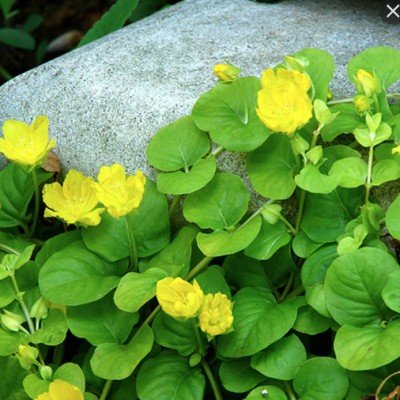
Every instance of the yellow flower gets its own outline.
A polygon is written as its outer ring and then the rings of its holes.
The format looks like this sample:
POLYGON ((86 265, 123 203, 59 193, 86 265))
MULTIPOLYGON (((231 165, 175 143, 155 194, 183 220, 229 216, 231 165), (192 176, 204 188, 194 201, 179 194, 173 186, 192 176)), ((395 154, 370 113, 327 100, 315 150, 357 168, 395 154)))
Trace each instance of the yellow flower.
POLYGON ((40 394, 35 400, 84 400, 83 395, 79 389, 73 385, 65 381, 61 380, 56 380, 50 384, 48 392, 40 394))
POLYGON ((49 121, 45 115, 39 116, 29 125, 22 121, 14 120, 8 120, 4 123, 3 128, 4 138, 0 138, 0 151, 7 158, 22 166, 27 166, 32 168, 42 163, 50 150, 55 146, 55 139, 48 139, 48 129, 49 121))
POLYGON ((174 278, 168 277, 158 281, 156 289, 156 296, 159 303, 164 312, 173 317, 191 318, 197 316, 202 304, 204 295, 199 285, 194 280, 193 285, 186 281, 180 278, 174 278))
POLYGON ((398 145, 391 150, 392 154, 400 154, 400 144, 398 145))
POLYGON ((371 99, 364 95, 356 95, 353 100, 354 103, 358 112, 361 113, 363 113, 369 110, 372 102, 371 99))
POLYGON ((139 207, 143 197, 146 180, 146 178, 140 170, 134 175, 126 177, 125 170, 123 166, 119 164, 115 164, 110 167, 105 166, 101 167, 98 177, 98 183, 94 184, 97 194, 98 200, 106 207, 109 214, 114 217, 118 218, 127 214, 134 209, 139 207))
POLYGON ((262 122, 270 129, 275 132, 285 133, 290 135, 303 126, 312 118, 312 103, 307 93, 311 86, 311 81, 308 75, 295 70, 291 71, 279 68, 275 74, 274 69, 268 69, 264 71, 261 82, 263 87, 258 93, 258 104, 257 113, 262 122))
POLYGON ((56 217, 61 219, 68 224, 80 224, 94 226, 99 224, 101 219, 100 215, 104 209, 102 208, 96 208, 98 201, 96 190, 93 186, 95 180, 90 177, 85 177, 80 171, 70 170, 67 174, 62 187, 58 182, 44 185, 43 192, 43 200, 47 207, 44 212, 45 217, 56 217))
POLYGON ((357 73, 356 83, 359 91, 363 93, 368 97, 380 92, 381 90, 381 84, 379 79, 374 73, 372 74, 367 71, 363 69, 359 69, 357 73))
POLYGON ((221 335, 230 331, 233 322, 232 303, 225 294, 219 293, 213 294, 209 294, 205 296, 204 302, 199 316, 200 328, 201 330, 211 336, 221 335))
POLYGON ((216 64, 214 67, 213 72, 214 74, 219 80, 228 82, 237 79, 241 71, 241 69, 231 64, 216 64))

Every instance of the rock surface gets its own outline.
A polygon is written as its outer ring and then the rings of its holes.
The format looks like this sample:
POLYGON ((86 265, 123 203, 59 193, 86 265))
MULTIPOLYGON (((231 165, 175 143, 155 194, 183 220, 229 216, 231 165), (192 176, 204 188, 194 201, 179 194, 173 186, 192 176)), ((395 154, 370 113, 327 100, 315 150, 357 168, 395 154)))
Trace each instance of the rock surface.
MULTIPOLYGON (((306 47, 322 48, 333 54, 338 67, 333 88, 338 97, 352 94, 352 89, 346 78, 345 65, 357 52, 374 45, 400 46, 400 25, 388 25, 379 18, 379 2, 361 0, 353 1, 288 0, 275 3, 258 3, 248 0, 187 0, 17 77, 0 88, 0 123, 9 118, 28 120, 41 113, 47 114, 51 121, 51 134, 58 140, 57 152, 65 168, 75 168, 94 176, 101 165, 121 162, 132 172, 139 168, 148 173, 152 173, 146 162, 144 150, 149 139, 159 128, 190 111, 198 96, 212 86, 215 81, 210 71, 215 63, 228 60, 243 68, 245 74, 260 75, 263 69, 280 61, 283 56, 306 47)), ((244 159, 238 154, 221 156, 221 167, 244 175, 244 159)))

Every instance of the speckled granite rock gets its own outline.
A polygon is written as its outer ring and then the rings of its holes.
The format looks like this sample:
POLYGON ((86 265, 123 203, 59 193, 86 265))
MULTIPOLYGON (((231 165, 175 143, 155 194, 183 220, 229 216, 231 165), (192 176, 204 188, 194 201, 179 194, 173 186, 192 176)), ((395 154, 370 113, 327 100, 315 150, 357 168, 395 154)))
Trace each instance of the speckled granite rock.
MULTIPOLYGON (((358 52, 372 45, 386 45, 400 47, 400 25, 385 24, 379 17, 379 2, 358 0, 354 1, 289 0, 271 4, 242 0, 187 0, 15 78, 0 88, 0 123, 9 118, 29 120, 39 113, 46 113, 51 118, 51 133, 58 141, 57 152, 66 168, 78 168, 88 174, 96 174, 100 165, 121 162, 131 171, 141 167, 146 173, 152 173, 145 160, 144 150, 149 139, 160 127, 191 111, 197 97, 213 85, 212 65, 223 60, 228 60, 244 69, 244 74, 260 74, 263 69, 280 61, 283 55, 308 47, 323 48, 334 55, 338 68, 333 90, 341 97, 352 92, 345 74, 345 63, 358 52)), ((244 160, 238 154, 221 156, 221 168, 244 174, 244 160)))

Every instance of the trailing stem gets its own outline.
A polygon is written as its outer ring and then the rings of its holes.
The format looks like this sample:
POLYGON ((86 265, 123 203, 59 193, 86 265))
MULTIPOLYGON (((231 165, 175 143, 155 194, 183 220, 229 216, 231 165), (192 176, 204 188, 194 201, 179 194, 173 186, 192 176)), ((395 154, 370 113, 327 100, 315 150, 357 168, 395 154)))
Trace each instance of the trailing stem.
POLYGON ((34 188, 35 197, 34 212, 32 225, 30 231, 30 236, 33 236, 35 232, 38 220, 40 204, 40 197, 38 181, 36 169, 34 168, 32 171, 32 176, 34 188))
POLYGON ((202 367, 207 376, 208 379, 210 383, 216 400, 223 400, 218 384, 206 360, 202 359, 201 361, 202 367))
POLYGON ((365 200, 365 204, 368 204, 369 200, 370 193, 372 180, 372 169, 373 165, 374 147, 372 146, 370 146, 369 150, 368 163, 368 167, 366 185, 365 183, 366 189, 365 200))

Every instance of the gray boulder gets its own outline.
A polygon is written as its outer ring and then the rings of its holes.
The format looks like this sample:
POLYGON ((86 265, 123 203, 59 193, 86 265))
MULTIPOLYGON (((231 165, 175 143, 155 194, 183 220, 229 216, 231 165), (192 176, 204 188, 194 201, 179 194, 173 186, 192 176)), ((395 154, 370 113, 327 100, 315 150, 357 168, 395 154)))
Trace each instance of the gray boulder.
MULTIPOLYGON (((267 4, 244 0, 186 0, 137 23, 133 24, 106 37, 47 63, 12 80, 0 88, 0 123, 9 118, 28 120, 41 113, 48 115, 51 121, 51 133, 57 140, 57 152, 65 168, 79 169, 88 174, 95 175, 101 165, 119 162, 125 165, 130 172, 140 168, 149 174, 154 174, 147 164, 144 151, 149 140, 161 127, 190 112, 198 96, 212 86, 215 80, 211 73, 213 64, 227 60, 243 68, 245 75, 252 74, 259 76, 264 69, 279 62, 283 56, 306 47, 315 47, 327 50, 334 55, 338 68, 332 87, 337 97, 352 94, 352 87, 346 79, 345 66, 348 60, 361 50, 376 45, 400 46, 400 25, 389 25, 380 19, 378 2, 360 0, 350 1, 290 0, 267 4)), ((220 161, 221 168, 244 174, 244 158, 240 155, 224 154, 220 161)))

